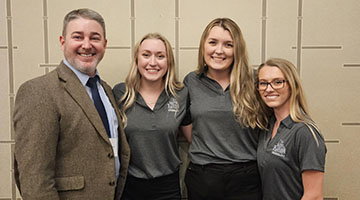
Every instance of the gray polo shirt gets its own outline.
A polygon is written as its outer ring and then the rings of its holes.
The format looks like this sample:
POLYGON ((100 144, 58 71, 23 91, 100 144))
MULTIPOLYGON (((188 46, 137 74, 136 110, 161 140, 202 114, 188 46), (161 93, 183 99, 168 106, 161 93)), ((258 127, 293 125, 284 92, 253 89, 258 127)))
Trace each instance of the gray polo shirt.
MULTIPOLYGON (((188 106, 187 100, 188 96, 188 91, 185 86, 180 92, 179 90, 176 97, 168 97, 164 89, 159 97, 153 111, 148 107, 142 97, 138 92, 136 95, 136 102, 126 111, 127 121, 127 125, 125 129, 125 133, 131 150, 131 156, 129 168, 129 175, 139 178, 148 179, 168 175, 178 171, 181 161, 179 155, 177 138, 179 125, 187 125, 190 123, 190 119, 186 120, 185 118, 188 106)), ((115 86, 113 90, 116 99, 119 100, 125 92, 125 83, 120 83, 115 86)))
POLYGON ((184 84, 188 87, 190 99, 190 110, 192 122, 192 142, 189 151, 190 159, 192 163, 203 165, 212 163, 225 164, 243 162, 256 161, 256 154, 258 135, 254 130, 241 126, 236 120, 233 109, 229 87, 224 91, 220 85, 216 81, 211 79, 204 73, 198 74, 192 71, 184 78, 184 84))
POLYGON ((275 117, 272 117, 269 130, 260 133, 258 151, 258 165, 262 182, 264 200, 285 199, 301 199, 304 191, 302 181, 302 172, 306 170, 324 171, 326 148, 322 135, 314 129, 319 145, 317 143, 308 127, 303 123, 297 123, 293 121, 290 116, 282 120, 276 134, 273 139, 270 139, 272 131, 275 121, 275 117))

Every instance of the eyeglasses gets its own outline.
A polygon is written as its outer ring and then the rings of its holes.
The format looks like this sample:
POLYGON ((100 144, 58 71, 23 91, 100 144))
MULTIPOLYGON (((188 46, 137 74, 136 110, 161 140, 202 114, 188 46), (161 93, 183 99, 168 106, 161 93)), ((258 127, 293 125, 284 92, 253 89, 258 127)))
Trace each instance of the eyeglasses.
POLYGON ((288 81, 286 80, 276 79, 270 82, 262 81, 257 82, 256 85, 257 90, 261 91, 265 91, 267 88, 269 84, 274 90, 278 90, 283 88, 285 84, 284 83, 288 81))

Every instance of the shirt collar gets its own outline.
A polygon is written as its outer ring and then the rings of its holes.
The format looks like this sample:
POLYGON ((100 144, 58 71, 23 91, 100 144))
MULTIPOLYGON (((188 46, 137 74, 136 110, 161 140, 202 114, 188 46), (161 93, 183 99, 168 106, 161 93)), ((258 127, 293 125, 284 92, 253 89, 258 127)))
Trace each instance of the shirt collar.
POLYGON ((293 121, 290 115, 289 114, 286 118, 281 121, 282 124, 289 129, 293 126, 295 122, 293 121))
MULTIPOLYGON (((158 101, 157 99, 156 104, 162 105, 168 101, 170 97, 169 98, 165 90, 166 89, 164 89, 158 98, 158 101)), ((136 93, 136 99, 135 101, 139 104, 145 107, 147 106, 146 102, 145 101, 142 97, 140 93, 137 90, 136 93)), ((155 111, 155 106, 154 109, 155 111)))
MULTIPOLYGON (((289 114, 286 118, 281 121, 281 125, 282 124, 287 128, 289 129, 292 128, 292 127, 295 123, 292 119, 290 115, 289 114)), ((269 121, 269 124, 271 125, 270 129, 271 127, 271 130, 274 125, 276 121, 276 118, 274 114, 273 114, 269 121)))
MULTIPOLYGON (((203 70, 200 72, 198 76, 200 80, 201 79, 203 78, 207 81, 205 82, 209 82, 209 83, 214 86, 214 82, 216 82, 216 86, 214 87, 218 88, 221 88, 221 89, 222 92, 224 90, 221 87, 220 84, 218 84, 215 80, 211 78, 207 75, 208 67, 209 66, 204 66, 203 70)), ((230 87, 230 83, 225 90, 225 91, 229 91, 230 87)))
MULTIPOLYGON (((64 64, 70 68, 75 74, 78 78, 84 87, 85 85, 86 87, 86 84, 88 80, 90 77, 88 75, 81 72, 70 64, 65 58, 63 60, 64 64)), ((99 77, 98 80, 100 83, 101 85, 101 79, 99 75, 97 69, 96 71, 96 75, 99 77)))
POLYGON ((199 73, 199 76, 202 77, 207 77, 208 78, 206 73, 208 70, 208 66, 204 66, 203 70, 199 73))

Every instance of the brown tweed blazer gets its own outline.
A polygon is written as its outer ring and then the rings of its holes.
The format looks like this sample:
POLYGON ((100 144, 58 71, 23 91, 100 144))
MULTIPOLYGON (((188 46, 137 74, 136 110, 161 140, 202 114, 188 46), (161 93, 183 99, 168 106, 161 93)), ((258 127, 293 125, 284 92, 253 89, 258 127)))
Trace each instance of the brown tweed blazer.
MULTIPOLYGON (((15 134, 15 177, 17 185, 24 200, 30 200, 34 199, 45 200, 70 199, 119 200, 123 190, 127 174, 130 155, 129 147, 121 124, 119 124, 119 153, 121 169, 117 185, 116 183, 114 152, 101 120, 93 103, 77 76, 62 62, 55 70, 45 75, 26 82, 19 89, 16 96, 15 109, 13 118, 15 134)), ((121 121, 118 109, 110 87, 102 80, 103 87, 116 112, 119 122, 121 121)))

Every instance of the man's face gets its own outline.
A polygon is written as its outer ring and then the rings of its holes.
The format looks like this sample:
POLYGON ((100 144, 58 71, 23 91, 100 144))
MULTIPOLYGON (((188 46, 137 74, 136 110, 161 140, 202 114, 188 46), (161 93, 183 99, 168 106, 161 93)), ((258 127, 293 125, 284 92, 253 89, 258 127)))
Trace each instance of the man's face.
POLYGON ((104 36, 104 31, 100 24, 94 20, 91 20, 82 18, 78 18, 69 22, 66 28, 66 35, 60 37, 61 48, 67 61, 74 67, 78 70, 87 75, 92 76, 95 74, 97 65, 102 59, 104 55, 107 42, 104 36))

